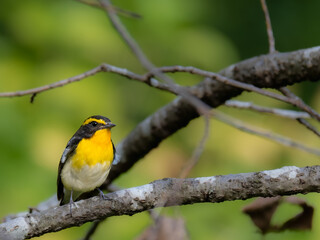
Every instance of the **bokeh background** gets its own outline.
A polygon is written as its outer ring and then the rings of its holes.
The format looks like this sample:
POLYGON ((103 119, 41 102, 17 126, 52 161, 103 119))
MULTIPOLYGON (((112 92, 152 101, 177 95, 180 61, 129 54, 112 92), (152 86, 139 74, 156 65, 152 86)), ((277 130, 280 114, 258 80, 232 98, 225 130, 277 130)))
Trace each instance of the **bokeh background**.
MULTIPOLYGON (((95 114, 107 115, 118 126, 113 129, 113 140, 117 144, 142 120, 162 106, 174 99, 172 95, 112 74, 101 73, 82 81, 37 95, 32 105, 29 97, 0 98, 0 217, 23 211, 55 194, 58 162, 67 142, 86 117, 95 114)), ((0 92, 23 90, 47 84, 82 73, 104 62, 140 73, 144 72, 139 63, 113 29, 103 11, 70 0, 16 1, 2 0, 0 10, 0 92)), ((264 18, 259 1, 203 0, 158 0, 154 1, 138 0, 114 0, 114 4, 142 15, 143 19, 121 18, 151 61, 158 66, 171 65, 189 65, 212 71, 217 71, 243 59, 266 53, 268 49, 264 18)), ((193 170, 190 176, 195 177, 265 170, 289 165, 304 166, 318 164, 319 158, 295 149, 288 148, 266 140, 240 132, 222 123, 212 120, 209 140, 199 163, 193 170)), ((253 200, 211 204, 198 204, 180 207, 179 211, 163 210, 164 214, 184 217, 191 239, 261 239, 248 217, 241 213, 241 209, 253 200)), ((157 179, 177 176, 183 165, 188 160, 203 134, 203 120, 197 119, 165 141, 114 183, 124 188, 145 184, 157 179)), ((280 51, 290 51, 319 45, 320 1, 311 0, 307 3, 296 0, 268 1, 276 42, 276 48, 280 51)), ((318 148, 319 140, 294 121, 256 113, 220 107, 221 110, 251 124, 267 128, 318 148)), ((99 228, 93 239, 134 239, 152 222, 147 213, 141 213, 133 216, 124 216, 109 218, 99 228)), ((311 232, 289 232, 267 235, 265 239, 320 239, 320 199, 318 194, 309 194, 302 197, 315 207, 314 227, 311 232)), ((319 84, 306 82, 290 88, 319 112, 320 94, 319 84)), ((89 227, 86 223, 84 226, 45 235, 38 239, 80 239, 89 227)), ((290 106, 253 94, 245 93, 237 98, 266 106, 281 107, 291 109, 290 106)), ((297 214, 298 208, 288 204, 281 207, 274 222, 281 222, 297 214)), ((179 84, 194 85, 202 79, 186 74, 172 75, 179 84)))

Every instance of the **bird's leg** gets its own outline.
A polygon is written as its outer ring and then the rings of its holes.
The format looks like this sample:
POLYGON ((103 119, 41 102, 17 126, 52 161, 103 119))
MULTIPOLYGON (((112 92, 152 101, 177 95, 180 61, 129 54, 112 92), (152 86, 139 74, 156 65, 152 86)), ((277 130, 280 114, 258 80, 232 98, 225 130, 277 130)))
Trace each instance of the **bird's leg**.
POLYGON ((78 206, 77 205, 73 200, 73 189, 71 189, 70 200, 69 199, 70 213, 71 217, 72 215, 72 205, 75 205, 76 209, 78 206))
POLYGON ((97 189, 99 192, 100 198, 104 200, 110 200, 110 198, 106 196, 100 188, 97 188, 97 189))
POLYGON ((69 202, 70 212, 71 217, 72 215, 72 204, 74 203, 73 200, 72 196, 73 194, 73 190, 71 190, 70 198, 69 202))

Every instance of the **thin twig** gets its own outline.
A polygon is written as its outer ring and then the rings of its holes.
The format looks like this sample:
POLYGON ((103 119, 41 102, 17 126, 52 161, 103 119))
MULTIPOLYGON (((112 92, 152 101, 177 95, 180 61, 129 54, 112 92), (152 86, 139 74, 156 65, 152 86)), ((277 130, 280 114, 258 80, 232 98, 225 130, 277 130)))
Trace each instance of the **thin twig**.
MULTIPOLYGON (((90 240, 92 236, 93 236, 97 229, 100 224, 101 223, 107 219, 102 219, 104 220, 98 220, 93 222, 90 227, 86 234, 82 240, 90 240)), ((121 190, 122 189, 114 184, 109 184, 107 188, 108 192, 113 192, 121 190)))
POLYGON ((180 173, 179 178, 186 178, 189 174, 190 172, 198 162, 203 151, 205 146, 205 144, 209 136, 210 127, 210 123, 209 118, 205 117, 204 118, 204 124, 205 122, 204 132, 202 137, 197 147, 194 151, 192 156, 187 163, 180 173))
POLYGON ((318 149, 309 147, 285 137, 281 136, 277 134, 266 131, 255 127, 249 126, 246 124, 238 120, 217 111, 212 111, 212 116, 218 120, 223 122, 236 128, 242 131, 246 132, 266 138, 284 145, 287 146, 299 149, 312 154, 320 156, 320 150, 318 149))
MULTIPOLYGON (((142 16, 136 13, 120 8, 116 6, 113 6, 114 9, 117 13, 127 17, 138 18, 142 18, 142 16)), ((101 9, 102 8, 103 10, 103 8, 100 4, 95 2, 96 1, 80 0, 75 0, 81 3, 85 4, 89 6, 101 9)))
MULTIPOLYGON (((275 44, 271 22, 268 9, 265 0, 260 0, 261 2, 262 8, 264 12, 265 17, 268 36, 269 44, 269 53, 272 53, 276 51, 275 48, 275 44)), ((297 96, 293 93, 287 88, 283 87, 279 89, 283 94, 284 95, 296 101, 297 105, 296 106, 310 113, 314 116, 319 116, 319 114, 307 105, 297 96)), ((297 121, 318 136, 320 134, 315 127, 314 127, 307 121, 301 118, 297 118, 297 121)), ((318 121, 320 120, 317 117, 318 121)))
MULTIPOLYGON (((199 161, 201 155, 204 149, 205 145, 206 142, 209 136, 210 126, 210 119, 206 116, 204 116, 204 124, 205 122, 204 132, 202 137, 198 145, 194 151, 193 152, 192 156, 187 162, 181 171, 178 177, 181 178, 186 178, 189 174, 191 171, 199 161)), ((159 220, 161 211, 165 208, 161 208, 158 212, 153 211, 153 215, 151 215, 156 223, 159 220)), ((167 200, 162 203, 164 207, 169 200, 169 197, 167 200)))
POLYGON ((157 68, 148 59, 139 46, 127 30, 118 17, 116 13, 113 8, 110 0, 99 0, 100 4, 104 7, 111 22, 114 27, 119 34, 126 43, 145 69, 146 69, 155 76, 162 80, 175 92, 179 95, 186 99, 188 102, 194 106, 200 115, 205 115, 209 114, 211 107, 199 99, 188 92, 185 88, 175 84, 173 80, 164 74, 157 68))
POLYGON ((33 93, 30 99, 30 103, 33 103, 35 98, 37 94, 38 93, 33 93))
MULTIPOLYGON (((104 220, 98 220, 93 222, 86 234, 84 238, 81 240, 90 240, 92 236, 93 236, 100 224, 101 223, 107 219, 102 219, 104 220)), ((110 192, 115 192, 123 189, 119 187, 114 184, 109 184, 107 188, 107 191, 110 192)), ((155 211, 152 209, 148 211, 155 211)))
POLYGON ((86 234, 82 240, 90 240, 93 235, 97 229, 99 225, 102 221, 105 221, 103 220, 97 220, 93 222, 86 234))
MULTIPOLYGON (((282 94, 288 97, 298 103, 297 107, 298 107, 303 110, 310 112, 308 113, 313 113, 314 115, 319 116, 319 114, 313 109, 308 105, 304 103, 304 101, 292 92, 287 88, 285 87, 283 87, 279 89, 282 94)), ((307 121, 301 118, 298 118, 297 121, 304 126, 309 130, 318 136, 320 136, 320 134, 318 130, 307 121)))
POLYGON ((308 105, 300 98, 292 92, 287 88, 285 87, 281 87, 279 90, 286 96, 290 98, 291 99, 297 103, 294 105, 301 109, 313 115, 317 116, 317 119, 320 119, 320 114, 318 113, 308 105))
POLYGON ((50 84, 35 88, 21 91, 10 92, 6 92, 0 93, 0 97, 16 97, 28 95, 31 95, 46 91, 52 89, 59 87, 61 87, 74 82, 79 81, 93 75, 97 74, 97 73, 102 71, 101 65, 97 67, 92 69, 88 71, 73 77, 66 79, 50 84))
MULTIPOLYGON (((143 82, 151 86, 177 94, 178 94, 175 90, 179 85, 175 85, 173 89, 166 84, 160 82, 153 78, 152 77, 156 74, 149 72, 143 76, 134 73, 122 68, 107 64, 101 64, 101 65, 93 69, 86 72, 70 78, 59 81, 54 83, 31 89, 22 91, 10 92, 6 92, 0 93, 0 97, 14 97, 28 95, 42 92, 59 87, 81 80, 94 75, 102 71, 107 72, 115 73, 125 77, 143 82)), ((197 75, 212 78, 219 81, 229 85, 243 89, 248 91, 252 91, 275 99, 293 104, 293 102, 286 97, 275 93, 269 92, 254 86, 250 84, 243 83, 220 75, 215 73, 188 66, 170 66, 158 68, 160 71, 173 73, 178 72, 186 72, 197 75)))
MULTIPOLYGON (((264 14, 265 18, 268 37, 269 43, 269 53, 273 53, 276 52, 275 46, 275 42, 269 14, 268 8, 265 0, 260 0, 264 14)), ((279 89, 284 95, 294 100, 298 103, 296 106, 308 112, 314 116, 319 116, 319 114, 306 104, 297 96, 293 93, 287 88, 283 87, 279 89)), ((318 136, 320 136, 320 132, 313 126, 307 121, 301 118, 297 118, 298 122, 303 125, 309 130, 318 136)), ((319 118, 317 118, 318 120, 319 122, 319 118)))
MULTIPOLYGON (((152 78, 155 74, 151 72, 143 75, 139 75, 122 68, 107 64, 104 63, 97 67, 82 74, 50 84, 46 85, 40 87, 22 91, 10 92, 6 92, 0 93, 0 97, 14 97, 28 95, 42 92, 59 87, 81 80, 94 75, 100 72, 109 72, 118 74, 122 76, 148 84, 150 86, 176 94, 180 94, 180 92, 175 90, 181 89, 181 86, 174 84, 169 86, 168 84, 162 83, 153 78, 152 78)), ((159 71, 167 73, 186 72, 197 75, 214 79, 228 85, 236 87, 245 90, 250 91, 282 101, 293 105, 307 112, 314 118, 320 121, 320 114, 304 103, 300 98, 296 97, 293 98, 284 96, 271 92, 265 90, 254 86, 254 85, 241 82, 225 77, 219 74, 207 71, 193 67, 189 66, 168 66, 158 68, 158 72, 159 71)), ((196 99, 200 101, 197 97, 196 99)))
MULTIPOLYGON (((145 83, 153 87, 170 92, 176 94, 180 94, 175 90, 182 87, 174 83, 174 87, 170 86, 167 84, 160 82, 152 77, 156 74, 149 72, 143 75, 139 75, 129 71, 126 69, 107 64, 104 63, 97 67, 82 74, 50 84, 46 85, 40 87, 22 91, 10 92, 6 92, 0 93, 0 97, 14 97, 28 95, 42 92, 59 87, 81 80, 94 75, 100 72, 106 72, 115 73, 125 77, 145 83)), ((245 90, 250 91, 282 101, 293 105, 307 112, 314 118, 320 121, 320 115, 314 110, 297 97, 288 97, 261 89, 251 84, 240 82, 223 76, 219 74, 207 71, 193 67, 189 66, 169 66, 157 68, 160 71, 166 73, 187 72, 191 74, 195 74, 200 76, 207 77, 214 79, 228 85, 233 86, 245 90)))
POLYGON ((139 75, 129 71, 126 69, 103 63, 101 65, 81 74, 65 79, 55 82, 51 84, 45 85, 39 87, 26 90, 17 91, 13 92, 4 92, 0 93, 0 97, 17 97, 36 94, 67 85, 74 82, 79 81, 94 75, 100 72, 108 72, 117 74, 125 77, 129 79, 136 80, 148 84, 148 85, 156 88, 175 93, 165 84, 160 82, 155 79, 146 79, 146 77, 142 75, 139 75))
POLYGON ((246 102, 234 100, 228 100, 225 102, 225 106, 243 109, 248 109, 256 111, 263 113, 270 113, 281 117, 293 119, 304 118, 310 118, 309 114, 305 112, 297 111, 282 109, 265 107, 256 105, 250 102, 246 102))
POLYGON ((275 41, 272 28, 271 22, 268 9, 265 0, 260 0, 264 14, 265 18, 267 32, 269 45, 269 53, 273 53, 276 52, 275 45, 275 41))
POLYGON ((298 118, 297 121, 301 124, 303 125, 308 129, 319 137, 320 137, 320 132, 312 125, 306 120, 301 118, 298 118))
MULTIPOLYGON (((92 236, 93 236, 97 229, 100 224, 101 223, 105 220, 107 219, 102 219, 104 220, 98 220, 93 222, 90 227, 85 236, 82 240, 90 240, 92 236)), ((113 192, 117 191, 122 190, 122 189, 114 184, 109 184, 107 188, 108 193, 109 192, 113 192)))

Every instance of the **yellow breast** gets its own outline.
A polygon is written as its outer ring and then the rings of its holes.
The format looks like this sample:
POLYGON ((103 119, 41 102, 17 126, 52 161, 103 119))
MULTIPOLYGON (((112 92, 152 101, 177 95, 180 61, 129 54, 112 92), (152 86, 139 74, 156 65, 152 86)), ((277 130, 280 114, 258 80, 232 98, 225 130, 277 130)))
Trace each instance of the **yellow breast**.
POLYGON ((76 150, 76 151, 71 160, 72 162, 72 166, 76 169, 80 169, 86 165, 91 167, 98 163, 102 164, 106 164, 107 166, 111 165, 114 158, 114 153, 113 146, 111 140, 111 134, 110 129, 101 129, 96 132, 92 137, 87 139, 85 138, 80 141, 76 150))

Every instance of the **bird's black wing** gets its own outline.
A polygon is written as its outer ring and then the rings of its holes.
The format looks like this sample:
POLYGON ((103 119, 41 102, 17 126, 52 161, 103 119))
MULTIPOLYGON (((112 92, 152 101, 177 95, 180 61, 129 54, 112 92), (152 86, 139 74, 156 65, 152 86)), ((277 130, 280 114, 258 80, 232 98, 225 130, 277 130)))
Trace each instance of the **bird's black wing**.
POLYGON ((70 139, 64 151, 60 160, 58 169, 57 186, 57 196, 58 200, 63 200, 64 194, 64 187, 61 178, 61 172, 63 167, 68 160, 74 153, 77 146, 81 140, 82 138, 75 135, 70 139))

